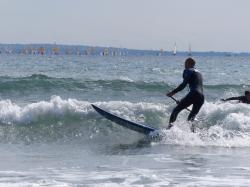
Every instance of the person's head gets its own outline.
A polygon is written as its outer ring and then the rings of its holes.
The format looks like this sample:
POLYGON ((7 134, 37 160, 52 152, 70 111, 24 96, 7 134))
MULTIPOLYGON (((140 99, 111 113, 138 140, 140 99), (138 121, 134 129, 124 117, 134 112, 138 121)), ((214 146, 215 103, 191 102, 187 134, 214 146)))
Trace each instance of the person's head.
POLYGON ((195 64, 196 63, 194 59, 190 58, 187 58, 185 62, 185 69, 192 68, 194 68, 195 64))
POLYGON ((245 91, 245 97, 246 97, 249 102, 250 100, 250 91, 245 91))

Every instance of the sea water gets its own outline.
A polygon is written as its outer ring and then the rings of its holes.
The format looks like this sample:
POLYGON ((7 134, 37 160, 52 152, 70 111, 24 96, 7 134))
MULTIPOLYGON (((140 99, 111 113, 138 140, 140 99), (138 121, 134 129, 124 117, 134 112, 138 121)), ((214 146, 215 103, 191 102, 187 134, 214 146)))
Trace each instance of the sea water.
MULTIPOLYGON (((245 90, 250 89, 250 56, 240 55, 225 56, 221 55, 197 55, 193 57, 197 62, 197 68, 204 76, 204 84, 205 102, 197 118, 195 134, 190 131, 190 125, 186 120, 189 111, 182 111, 173 127, 170 131, 160 130, 161 139, 155 140, 119 126, 105 119, 93 110, 91 103, 127 119, 161 129, 166 127, 172 109, 176 106, 175 102, 164 95, 180 84, 186 56, 118 56, 114 57, 88 56, 51 56, 7 55, 1 54, 0 59, 0 186, 250 186, 250 105, 234 102, 221 102, 220 99, 234 96, 243 95, 245 90)), ((176 99, 181 99, 189 91, 186 89, 175 95, 176 99)))

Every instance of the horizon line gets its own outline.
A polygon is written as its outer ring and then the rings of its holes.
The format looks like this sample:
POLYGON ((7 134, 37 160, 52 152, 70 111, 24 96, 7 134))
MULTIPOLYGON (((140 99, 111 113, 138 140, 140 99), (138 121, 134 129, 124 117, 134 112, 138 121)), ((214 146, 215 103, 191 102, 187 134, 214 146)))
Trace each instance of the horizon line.
MULTIPOLYGON (((164 48, 157 49, 148 49, 130 48, 126 47, 106 46, 97 45, 85 44, 87 45, 81 44, 73 44, 56 43, 57 42, 51 43, 44 43, 40 42, 34 43, 1 43, 0 41, 0 45, 49 45, 66 46, 74 46, 89 47, 106 48, 124 49, 130 50, 145 51, 150 51, 161 52, 162 49, 163 49, 163 52, 173 52, 173 50, 165 50, 164 48)), ((239 52, 231 51, 222 51, 204 50, 194 50, 196 51, 192 51, 192 53, 227 53, 238 54, 247 53, 245 54, 250 54, 250 51, 237 51, 239 52)), ((187 50, 178 50, 176 51, 181 53, 184 52, 190 52, 187 50)))

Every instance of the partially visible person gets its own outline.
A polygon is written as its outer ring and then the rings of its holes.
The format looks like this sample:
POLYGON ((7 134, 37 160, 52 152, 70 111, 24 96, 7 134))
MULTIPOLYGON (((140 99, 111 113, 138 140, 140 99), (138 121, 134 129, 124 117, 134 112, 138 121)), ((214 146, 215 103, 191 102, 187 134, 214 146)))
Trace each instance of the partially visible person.
POLYGON ((220 99, 223 101, 237 100, 242 103, 250 104, 250 91, 245 91, 245 95, 244 96, 232 97, 225 99, 220 99))

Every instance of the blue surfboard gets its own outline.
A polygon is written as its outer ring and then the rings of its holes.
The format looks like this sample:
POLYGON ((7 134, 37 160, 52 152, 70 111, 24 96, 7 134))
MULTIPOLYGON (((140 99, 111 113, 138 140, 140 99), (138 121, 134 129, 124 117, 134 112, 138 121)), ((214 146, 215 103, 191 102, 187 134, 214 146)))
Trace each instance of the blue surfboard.
POLYGON ((147 135, 154 131, 158 130, 154 128, 147 125, 145 125, 133 122, 120 117, 106 111, 92 104, 92 106, 99 114, 113 122, 121 126, 137 132, 140 133, 147 135))

